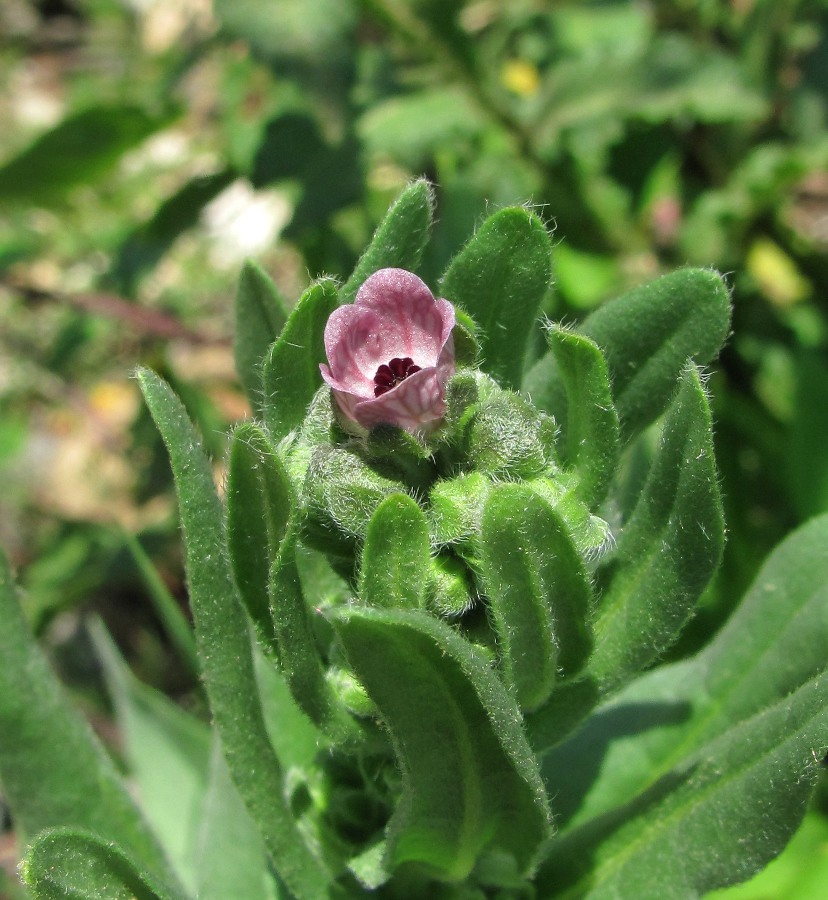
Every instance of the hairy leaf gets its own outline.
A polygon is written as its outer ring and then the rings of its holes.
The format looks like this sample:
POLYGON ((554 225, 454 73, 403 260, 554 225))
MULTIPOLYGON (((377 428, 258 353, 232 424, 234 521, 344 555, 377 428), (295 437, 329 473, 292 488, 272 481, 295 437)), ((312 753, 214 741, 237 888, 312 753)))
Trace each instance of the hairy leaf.
MULTIPOLYGON (((727 288, 719 275, 712 270, 682 269, 634 289, 602 306, 588 317, 578 330, 596 343, 606 356, 623 441, 628 441, 659 416, 667 407, 674 391, 676 381, 690 359, 702 366, 715 357, 727 336, 730 323, 730 304, 727 288)), ((558 417, 565 411, 565 392, 562 379, 553 356, 548 354, 536 363, 526 377, 524 389, 541 408, 558 417)))
POLYGON ((0 554, 0 657, 4 661, 0 669, 0 775, 4 795, 22 833, 31 836, 49 827, 69 826, 107 836, 154 873, 173 885, 175 879, 163 854, 132 801, 108 754, 104 751, 79 713, 75 711, 31 636, 14 592, 11 574, 4 556, 0 554))
POLYGON ((315 900, 327 891, 328 876, 320 861, 306 847, 284 800, 283 772, 267 735, 255 679, 246 618, 232 578, 223 532, 223 512, 215 489, 210 465, 180 402, 165 383, 149 370, 140 370, 138 376, 147 404, 167 446, 175 478, 185 540, 188 582, 198 644, 209 700, 231 774, 281 876, 300 900, 315 900))
POLYGON ((260 643, 266 651, 278 656, 278 651, 270 609, 268 585, 271 562, 275 557, 286 532, 289 518, 296 504, 290 480, 265 431, 258 424, 247 422, 237 427, 232 434, 226 495, 227 513, 227 540, 235 582, 242 600, 253 622, 260 643))
POLYGON ((432 223, 434 203, 433 192, 428 182, 421 179, 413 182, 406 187, 391 207, 376 231, 368 247, 360 258, 352 274, 340 291, 339 299, 342 304, 352 302, 360 286, 373 273, 384 268, 401 268, 414 272, 418 267, 429 236, 432 223))
POLYGON ((739 609, 707 648, 690 660, 656 669, 631 684, 598 710, 581 731, 545 757, 544 770, 561 815, 562 836, 541 876, 540 885, 557 886, 548 896, 643 896, 656 891, 667 897, 687 897, 749 877, 781 850, 801 820, 819 762, 828 747, 828 616, 828 515, 810 521, 781 544, 768 559, 739 609), (585 864, 595 864, 595 874, 587 879, 585 864))
POLYGON ((386 869, 391 870, 405 862, 420 862, 451 880, 466 878, 480 857, 499 860, 516 878, 531 871, 549 831, 547 802, 534 759, 522 733, 518 708, 483 659, 448 626, 420 611, 377 610, 354 608, 337 610, 333 620, 352 666, 389 728, 403 773, 403 796, 389 824, 386 869))
POLYGON ((441 294, 470 313, 480 328, 483 368, 505 387, 520 388, 529 336, 539 314, 541 303, 549 287, 551 275, 551 241, 542 221, 524 208, 506 208, 489 217, 451 263, 441 282, 441 294))
POLYGON ((514 687, 518 702, 526 709, 537 707, 546 700, 553 688, 557 673, 572 674, 582 666, 592 646, 587 619, 590 611, 591 590, 583 565, 563 522, 550 505, 529 487, 508 483, 492 490, 484 507, 481 544, 481 570, 502 654, 502 665, 507 683, 514 687))
POLYGON ((263 404, 264 419, 273 440, 277 442, 302 425, 308 408, 322 381, 319 365, 325 360, 324 329, 330 315, 337 303, 336 285, 332 280, 323 280, 314 284, 303 293, 289 317, 279 337, 265 360, 263 374, 264 399, 263 404))
POLYGON ((724 543, 724 521, 713 452, 709 404, 695 366, 686 371, 663 428, 660 445, 648 478, 629 521, 624 525, 615 553, 600 575, 606 586, 595 624, 596 648, 589 669, 607 690, 624 682, 656 659, 675 640, 720 561, 724 543))
POLYGON ((596 344, 584 336, 559 328, 552 328, 548 335, 550 348, 557 362, 566 395, 565 461, 578 477, 575 495, 592 509, 605 499, 618 462, 619 452, 619 420, 613 402, 606 361, 596 344))
POLYGON ((182 900, 183 894, 172 891, 142 869, 120 848, 110 840, 88 832, 67 828, 55 828, 41 833, 29 848, 22 865, 22 879, 31 889, 35 900, 161 900, 182 900))
POLYGON ((248 259, 242 270, 236 295, 235 313, 234 357, 237 372, 253 409, 261 413, 264 395, 262 379, 264 363, 270 347, 278 338, 287 320, 289 308, 269 275, 254 261, 248 259))
POLYGON ((430 563, 430 547, 428 523, 418 503, 406 494, 396 493, 383 500, 374 512, 368 524, 363 551, 360 575, 360 597, 364 602, 377 607, 398 608, 416 608, 424 606, 430 563))

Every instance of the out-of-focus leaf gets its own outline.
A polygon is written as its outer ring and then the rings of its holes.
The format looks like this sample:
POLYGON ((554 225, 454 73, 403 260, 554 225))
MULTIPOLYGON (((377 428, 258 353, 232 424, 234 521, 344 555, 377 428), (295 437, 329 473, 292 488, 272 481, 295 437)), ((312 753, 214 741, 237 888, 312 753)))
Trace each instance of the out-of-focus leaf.
POLYGON ((517 880, 532 869, 549 832, 547 802, 534 759, 522 733, 518 709, 495 674, 467 642, 446 625, 422 611, 377 610, 353 607, 336 611, 332 619, 355 672, 381 714, 393 738, 403 774, 403 796, 389 824, 385 868, 389 871, 406 862, 420 862, 453 880, 465 878, 476 864, 485 870, 488 861, 517 880))
POLYGON ((92 632, 98 656, 103 664, 108 688, 113 700, 130 772, 135 782, 141 807, 183 884, 191 892, 196 886, 195 850, 207 784, 210 738, 209 727, 169 701, 166 696, 137 681, 129 670, 103 626, 97 622, 92 632))
POLYGON ((781 850, 799 823, 828 741, 828 677, 825 647, 828 643, 828 516, 819 516, 790 536, 772 553, 741 605, 710 645, 693 659, 658 668, 636 680, 597 711, 574 737, 545 756, 544 770, 561 818, 561 833, 539 883, 555 886, 549 896, 586 897, 666 895, 687 897, 749 877, 781 850))
POLYGON ((265 361, 263 375, 264 398, 263 403, 264 418, 273 440, 277 442, 303 423, 307 409, 322 381, 319 365, 325 361, 324 329, 330 315, 337 305, 337 290, 333 280, 322 280, 311 286, 301 296, 265 361))
POLYGON ((215 10, 224 30, 234 37, 243 39, 251 45, 259 56, 272 62, 319 60, 321 65, 333 54, 342 54, 341 45, 355 22, 354 4, 348 0, 320 0, 310 4, 301 0, 280 0, 279 4, 266 0, 216 0, 215 10))
POLYGON ((171 642, 175 647, 182 661, 196 678, 200 674, 200 667, 192 628, 185 615, 165 584, 137 537, 124 529, 122 535, 127 548, 132 556, 139 573, 145 585, 156 612, 171 642))
POLYGON ((0 168, 0 201, 51 203, 60 199, 68 189, 83 183, 92 183, 113 166, 120 156, 167 123, 169 119, 152 116, 140 108, 129 106, 99 107, 88 108, 66 119, 0 168))
POLYGON ((441 294, 470 313, 480 327, 482 367, 504 386, 516 389, 521 385, 527 343, 551 280, 551 241, 542 220, 524 208, 507 208, 489 217, 451 263, 441 282, 441 294))
POLYGON ((261 186, 284 179, 300 178, 311 170, 319 168, 319 162, 329 150, 317 124, 311 116, 305 113, 289 111, 277 116, 268 123, 261 143, 257 152, 251 179, 254 185, 261 186))
POLYGON ((790 428, 790 443, 786 457, 788 478, 799 513, 803 519, 828 510, 828 417, 825 412, 828 408, 828 366, 820 354, 803 352, 797 359, 796 370, 796 410, 790 428))
POLYGON ((186 547, 187 573, 197 639, 209 700, 230 772, 281 877, 300 900, 314 900, 327 891, 328 874, 303 841, 285 801, 282 769, 269 741, 256 684, 247 621, 233 581, 223 533, 223 511, 215 489, 210 464, 179 400, 162 380, 146 369, 137 373, 145 399, 167 447, 175 477, 186 547))
POLYGON ((406 187, 394 203, 377 229, 368 247, 360 258, 352 274, 340 291, 340 303, 352 302, 362 283, 373 273, 382 268, 395 267, 413 271, 417 269, 429 236, 433 216, 434 198, 430 185, 424 180, 416 180, 406 187))
POLYGON ((681 34, 661 34, 659 38, 637 48, 614 48, 614 52, 589 52, 563 60, 554 67, 544 85, 544 102, 540 105, 534 139, 543 152, 552 153, 564 131, 583 127, 600 120, 633 119, 660 122, 686 116, 701 122, 744 121, 757 120, 767 113, 767 100, 743 76, 734 60, 721 51, 704 47, 681 34))
POLYGON ((131 800, 112 763, 79 713, 75 711, 31 636, 16 598, 10 570, 4 556, 0 553, 0 657, 4 661, 0 669, 0 775, 4 794, 22 834, 32 836, 47 828, 68 826, 103 835, 117 842, 159 878, 172 885, 176 881, 159 846, 131 800))
POLYGON ((465 92, 447 85, 443 88, 421 91, 391 98, 370 107, 361 118, 358 128, 362 139, 373 153, 387 155, 416 171, 420 170, 441 147, 450 146, 456 142, 471 139, 482 132, 486 123, 465 92))
POLYGON ((184 895, 173 892, 144 871, 115 844, 110 840, 88 832, 66 828, 55 828, 41 833, 30 847, 22 864, 23 881, 31 888, 35 900, 100 900, 182 900, 184 895))
POLYGON ((214 740, 210 763, 209 784, 204 806, 197 858, 198 887, 195 895, 201 900, 227 900, 235 896, 247 900, 282 900, 283 895, 272 878, 262 840, 233 783, 221 752, 220 742, 214 740))
POLYGON ((203 208, 233 180, 235 173, 227 169, 219 172, 194 178, 161 204, 149 221, 131 233, 121 247, 113 267, 112 275, 125 293, 132 294, 141 277, 155 267, 177 238, 184 232, 197 224, 203 208))
POLYGON ((623 527, 616 550, 601 575, 605 587, 594 625, 596 644, 588 669, 608 690, 641 671, 674 642, 719 563, 724 545, 724 524, 713 451, 710 408, 696 368, 688 368, 665 422, 660 445, 645 485, 629 521, 623 527))

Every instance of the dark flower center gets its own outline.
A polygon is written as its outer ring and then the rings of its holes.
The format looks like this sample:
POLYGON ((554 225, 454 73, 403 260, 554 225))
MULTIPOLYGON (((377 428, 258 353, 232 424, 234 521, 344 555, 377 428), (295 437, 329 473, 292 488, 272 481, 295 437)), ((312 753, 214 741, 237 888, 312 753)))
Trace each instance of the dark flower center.
POLYGON ((373 380, 375 385, 374 394, 378 397, 390 390, 406 378, 422 368, 415 364, 410 357, 404 358, 392 358, 388 364, 383 364, 379 366, 373 380))

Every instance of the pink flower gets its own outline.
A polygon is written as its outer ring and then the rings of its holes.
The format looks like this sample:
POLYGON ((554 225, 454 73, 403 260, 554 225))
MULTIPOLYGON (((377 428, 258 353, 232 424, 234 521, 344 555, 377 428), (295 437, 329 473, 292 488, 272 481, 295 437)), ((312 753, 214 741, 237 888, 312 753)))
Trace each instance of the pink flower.
POLYGON ((452 332, 455 322, 454 307, 445 299, 436 299, 426 285, 416 275, 401 269, 390 268, 377 271, 363 283, 353 304, 340 307, 332 313, 326 325, 324 338, 328 364, 320 366, 322 376, 330 387, 344 416, 366 429, 381 423, 393 424, 412 432, 434 428, 445 413, 444 391, 446 382, 454 372, 455 362, 452 332))

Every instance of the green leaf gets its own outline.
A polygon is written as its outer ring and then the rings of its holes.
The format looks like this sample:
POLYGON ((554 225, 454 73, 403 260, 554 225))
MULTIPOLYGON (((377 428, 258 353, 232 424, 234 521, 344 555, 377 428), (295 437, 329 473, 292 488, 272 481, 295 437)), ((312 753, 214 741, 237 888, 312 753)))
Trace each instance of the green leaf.
POLYGON ((360 258, 352 274, 340 291, 340 303, 352 302, 360 286, 373 273, 384 268, 401 268, 414 272, 418 267, 429 236, 433 218, 434 198, 432 188, 426 180, 422 179, 413 182, 406 187, 391 207, 376 231, 368 247, 360 258))
POLYGON ((189 892, 196 892, 195 850, 207 784, 210 743, 210 728, 174 704, 164 694, 136 681, 101 622, 94 621, 91 631, 98 657, 103 664, 108 690, 114 702, 119 733, 122 737, 130 774, 134 782, 138 799, 150 825, 162 844, 182 883, 189 892))
POLYGON ((264 418, 273 439, 277 442, 302 424, 307 410, 322 380, 318 365, 325 361, 324 330, 327 321, 337 304, 336 284, 331 280, 323 280, 314 284, 303 293, 289 317, 283 330, 264 362, 263 381, 264 396, 263 407, 264 418))
POLYGON ((269 870, 266 853, 259 834, 233 783, 222 755, 219 741, 214 741, 210 764, 210 780, 205 804, 197 858, 198 888, 195 895, 201 900, 226 900, 236 896, 248 900, 281 900, 282 892, 277 889, 269 870))
POLYGON ((88 832, 66 828, 57 828, 42 832, 29 848, 22 865, 22 879, 31 888, 35 900, 161 900, 173 900, 184 896, 168 889, 143 870, 113 842, 88 832))
POLYGON ((162 380, 148 370, 139 370, 138 377, 145 399, 169 452, 177 489, 186 549, 187 574, 198 645, 210 704, 232 777, 257 826, 280 875, 300 900, 314 900, 326 894, 328 874, 304 843, 284 799, 283 773, 268 738, 256 685, 246 618, 236 591, 226 553, 223 530, 223 512, 213 482, 210 464, 180 402, 162 380))
POLYGON ((31 835, 50 827, 69 826, 104 835, 115 841, 156 875, 172 884, 175 880, 166 859, 119 778, 108 754, 101 748, 85 721, 73 708, 32 637, 15 595, 11 574, 4 556, 0 554, 0 657, 4 661, 0 669, 0 779, 5 797, 22 833, 31 835))
POLYGON ((265 650, 274 655, 278 653, 270 606, 268 586, 271 561, 276 555, 286 532, 289 518, 296 504, 293 487, 267 435, 261 427, 254 423, 246 422, 237 427, 232 433, 226 494, 227 514, 227 539, 234 579, 242 600, 254 625, 258 639, 265 650))
POLYGON ((694 658, 657 669, 638 679, 606 703, 574 737, 545 756, 544 771, 561 816, 562 834, 538 881, 551 889, 545 896, 580 897, 628 896, 619 886, 626 879, 633 896, 689 897, 749 877, 780 851, 800 822, 828 740, 828 616, 828 516, 820 516, 799 529, 772 553, 740 606, 711 644, 694 658), (583 866, 595 866, 590 875, 583 866))
POLYGON ((538 883, 563 888, 554 896, 586 898, 660 896, 682 898, 748 878, 782 849, 802 818, 806 804, 819 772, 819 761, 812 756, 813 747, 824 747, 828 730, 828 701, 824 682, 815 679, 745 722, 732 726, 696 754, 685 757, 626 809, 608 814, 604 822, 574 830, 558 841, 538 883), (583 860, 593 863, 589 872, 582 871, 583 860))
POLYGON ((430 567, 430 544, 428 523, 418 503, 406 494, 395 493, 383 500, 374 512, 368 524, 362 556, 360 575, 360 596, 363 602, 373 606, 389 608, 418 608, 424 606, 430 567))
POLYGON ((120 105, 92 107, 77 113, 64 120, 0 168, 0 201, 51 203, 59 199, 71 188, 81 184, 93 184, 113 166, 120 156, 168 122, 168 118, 152 116, 138 107, 120 105))
POLYGON ((565 462, 574 472, 578 479, 575 495, 592 509, 605 499, 618 463, 619 451, 619 426, 618 415, 613 404, 607 365, 603 355, 595 343, 583 336, 556 326, 548 332, 549 345, 558 365, 566 395, 565 450, 565 462))
MULTIPOLYGON (((578 330, 596 343, 606 356, 616 409, 620 420, 622 441, 627 442, 660 415, 666 408, 674 392, 676 380, 690 359, 702 366, 716 356, 728 334, 730 322, 730 304, 727 288, 719 275, 710 269, 683 269, 664 276, 605 304, 589 316, 578 330)), ((524 390, 538 406, 558 418, 565 403, 563 384, 553 357, 550 353, 537 362, 527 375, 524 390)))
POLYGON ((236 295, 235 315, 234 356, 237 372, 253 409, 260 414, 264 395, 262 376, 265 358, 272 344, 276 342, 288 318, 288 307, 273 281, 260 265, 252 260, 248 260, 242 270, 236 295))
POLYGON ((521 731, 518 708, 487 664, 467 642, 446 625, 422 612, 352 608, 337 610, 332 619, 356 674, 377 706, 391 734, 403 774, 403 795, 388 826, 387 870, 408 862, 420 862, 449 880, 466 878, 479 860, 498 858, 517 878, 531 871, 549 834, 548 807, 534 758, 521 731))
POLYGON ((441 294, 453 303, 457 303, 471 315, 480 328, 483 368, 503 385, 517 389, 521 385, 528 340, 540 311, 541 303, 550 285, 551 273, 551 242, 542 220, 524 208, 506 208, 489 217, 451 263, 441 282, 441 294))
POLYGON ((507 484, 494 488, 489 495, 483 512, 481 546, 481 568, 501 652, 504 675, 523 709, 532 709, 543 703, 552 691, 557 674, 570 675, 578 671, 586 660, 592 645, 588 623, 591 601, 591 588, 581 560, 564 523, 549 504, 529 487, 507 484))
POLYGON ((295 557, 295 534, 289 532, 272 564, 269 581, 270 603, 274 629, 278 646, 280 668, 297 704, 317 727, 336 742, 348 741, 358 736, 360 729, 343 707, 325 676, 321 656, 317 648, 309 611, 305 603, 295 557))
POLYGON ((724 541, 724 523, 713 450, 709 404, 695 366, 687 369, 666 419, 657 455, 631 517, 622 530, 615 553, 599 576, 606 586, 595 624, 596 647, 589 669, 607 691, 645 668, 673 643, 720 562, 724 541))

